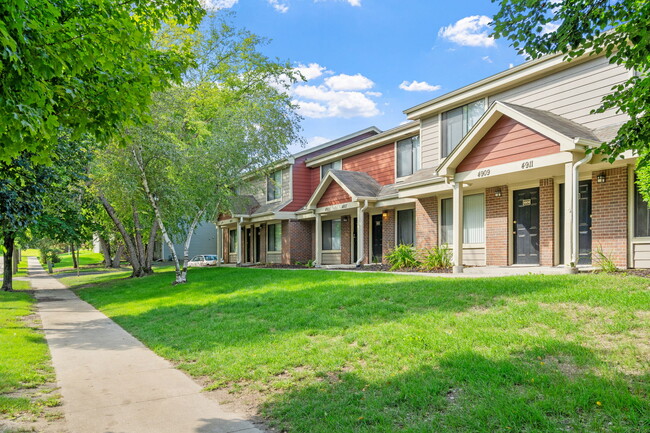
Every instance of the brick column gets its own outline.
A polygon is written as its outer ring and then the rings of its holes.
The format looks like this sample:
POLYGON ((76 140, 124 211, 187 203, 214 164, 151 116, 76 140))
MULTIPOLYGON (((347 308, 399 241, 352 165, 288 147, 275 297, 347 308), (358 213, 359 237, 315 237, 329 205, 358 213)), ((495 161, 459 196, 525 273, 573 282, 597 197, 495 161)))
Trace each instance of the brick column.
POLYGON ((395 246, 395 233, 396 215, 395 210, 391 209, 386 211, 382 214, 382 247, 383 251, 382 258, 383 263, 387 263, 386 256, 389 252, 393 250, 395 246))
POLYGON ((345 216, 341 218, 341 264, 350 264, 352 259, 351 248, 351 221, 353 219, 349 216, 345 216))
POLYGON ((283 220, 281 223, 281 231, 282 245, 281 258, 282 256, 281 263, 284 264, 291 264, 291 256, 290 225, 288 220, 283 220))
POLYGON ((592 176, 592 252, 601 247, 606 256, 614 261, 618 267, 627 268, 627 250, 628 186, 628 167, 622 167, 601 171, 593 171, 592 176), (606 183, 597 183, 597 176, 603 172, 606 177, 606 183))
POLYGON ((427 249, 437 246, 438 242, 438 204, 437 197, 433 196, 416 200, 415 206, 415 230, 416 248, 427 249))
POLYGON ((267 235, 268 226, 267 224, 263 224, 260 228, 260 262, 262 263, 266 263, 267 243, 268 238, 267 235))
POLYGON ((485 192, 486 208, 486 264, 489 266, 508 266, 508 261, 509 241, 511 238, 511 231, 508 219, 508 188, 506 185, 487 188, 485 192), (497 191, 500 191, 501 195, 496 198, 497 191))
POLYGON ((539 211, 540 215, 539 240, 540 256, 540 265, 545 266, 552 266, 555 264, 554 255, 555 250, 554 235, 554 182, 552 178, 540 179, 539 211))
POLYGON ((222 256, 224 260, 224 263, 229 263, 229 243, 230 245, 229 238, 229 230, 231 230, 227 227, 224 227, 222 231, 223 235, 222 256))
POLYGON ((288 222, 288 228, 289 244, 290 242, 288 263, 293 264, 297 262, 305 263, 310 260, 314 260, 313 243, 313 232, 315 225, 313 221, 306 221, 292 220, 288 222))

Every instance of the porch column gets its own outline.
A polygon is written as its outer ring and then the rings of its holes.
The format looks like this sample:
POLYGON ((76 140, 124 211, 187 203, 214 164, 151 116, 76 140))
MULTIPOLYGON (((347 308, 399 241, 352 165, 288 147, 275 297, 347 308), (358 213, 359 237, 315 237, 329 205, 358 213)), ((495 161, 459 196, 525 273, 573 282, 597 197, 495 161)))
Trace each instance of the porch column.
POLYGON ((217 226, 216 231, 217 232, 216 237, 216 241, 217 247, 216 245, 217 257, 217 266, 220 266, 222 257, 223 255, 223 230, 221 227, 217 226))
POLYGON ((316 266, 322 266, 322 219, 320 214, 316 213, 315 231, 316 237, 316 258, 315 256, 316 266))
POLYGON ((363 207, 359 207, 357 210, 357 260, 354 265, 358 265, 364 262, 364 244, 365 240, 364 231, 364 214, 363 207))
POLYGON ((237 265, 240 265, 242 262, 242 244, 243 240, 242 229, 242 224, 240 219, 237 224, 237 265))
POLYGON ((561 204, 561 208, 564 213, 564 265, 569 267, 573 258, 574 227, 573 226, 573 210, 574 204, 573 192, 574 190, 573 185, 575 181, 572 162, 565 163, 564 202, 561 204))
POLYGON ((453 254, 453 264, 454 262, 453 271, 455 273, 463 273, 463 190, 463 184, 455 182, 452 184, 453 190, 453 241, 454 245, 453 254))

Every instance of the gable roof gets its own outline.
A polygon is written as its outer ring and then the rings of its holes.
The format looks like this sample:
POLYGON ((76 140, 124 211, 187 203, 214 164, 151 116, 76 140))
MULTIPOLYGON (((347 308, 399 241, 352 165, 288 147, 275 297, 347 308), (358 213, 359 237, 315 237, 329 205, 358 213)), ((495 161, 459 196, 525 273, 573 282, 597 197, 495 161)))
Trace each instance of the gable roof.
POLYGON ((560 151, 572 151, 579 150, 578 146, 596 146, 602 142, 594 132, 582 125, 552 113, 545 111, 503 102, 497 101, 492 104, 449 155, 440 164, 437 171, 438 176, 453 176, 456 168, 490 129, 494 126, 499 119, 506 116, 542 135, 560 144, 560 151))
POLYGON ((333 181, 342 187, 344 191, 350 195, 352 201, 356 201, 362 199, 377 199, 383 187, 373 178, 368 173, 342 170, 330 170, 327 174, 321 181, 306 206, 306 208, 316 208, 321 198, 333 181))

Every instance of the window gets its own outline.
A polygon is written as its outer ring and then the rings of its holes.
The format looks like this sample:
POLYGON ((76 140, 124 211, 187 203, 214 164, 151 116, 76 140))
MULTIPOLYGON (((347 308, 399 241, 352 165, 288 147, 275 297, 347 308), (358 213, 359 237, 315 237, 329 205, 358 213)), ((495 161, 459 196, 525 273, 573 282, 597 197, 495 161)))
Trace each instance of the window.
POLYGON ((322 250, 341 250, 341 219, 335 220, 322 221, 322 250))
POLYGON ((234 229, 229 231, 229 253, 233 253, 237 252, 237 230, 234 229))
POLYGON ((268 242, 267 244, 267 248, 269 252, 277 252, 281 251, 282 243, 281 244, 282 239, 281 232, 281 224, 270 224, 267 228, 267 238, 268 242))
MULTIPOLYGON (((463 239, 465 244, 480 244, 485 243, 485 215, 484 194, 476 194, 463 197, 463 239)), ((450 198, 441 200, 441 244, 453 244, 453 199, 450 198)))
POLYGON ((326 176, 327 172, 331 170, 341 170, 342 168, 342 162, 341 160, 337 160, 327 164, 322 165, 321 168, 321 179, 326 176))
POLYGON ((414 245, 415 243, 414 230, 415 226, 414 215, 414 211, 411 209, 407 210, 402 210, 397 212, 397 245, 405 244, 408 245, 414 245))
POLYGON ((267 179, 267 202, 276 200, 281 199, 282 195, 282 171, 278 170, 270 175, 267 179))
POLYGON ((643 199, 638 186, 635 181, 634 211, 634 237, 650 237, 650 205, 643 199))
POLYGON ((448 156, 459 143, 485 111, 485 100, 480 100, 455 109, 442 113, 442 157, 448 156))
POLYGON ((420 169, 420 143, 419 136, 414 136, 397 142, 397 178, 401 177, 408 176, 420 169))

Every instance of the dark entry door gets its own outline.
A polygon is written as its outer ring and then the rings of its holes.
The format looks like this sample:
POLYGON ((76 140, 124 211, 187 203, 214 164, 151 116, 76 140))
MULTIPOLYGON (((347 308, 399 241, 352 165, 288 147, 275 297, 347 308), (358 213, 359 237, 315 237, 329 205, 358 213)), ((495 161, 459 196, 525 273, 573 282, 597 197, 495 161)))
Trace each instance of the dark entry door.
POLYGON ((255 230, 255 262, 260 262, 261 254, 261 227, 257 227, 255 230))
POLYGON ((382 245, 383 241, 382 218, 382 214, 373 215, 371 221, 372 243, 372 254, 371 261, 377 263, 382 263, 383 250, 382 245))
POLYGON ((352 222, 353 226, 352 231, 352 246, 353 252, 352 250, 353 263, 356 263, 358 259, 358 243, 357 222, 357 218, 353 218, 352 222))
POLYGON ((578 237, 579 255, 578 264, 591 264, 592 235, 591 226, 591 220, 592 208, 591 195, 592 187, 591 180, 579 181, 578 200, 578 237))
POLYGON ((539 188, 531 188, 523 190, 514 191, 514 210, 513 214, 514 238, 514 262, 517 264, 539 264, 539 188))
MULTIPOLYGON (((578 202, 579 208, 578 212, 579 224, 579 234, 578 238, 579 246, 579 259, 578 264, 591 264, 591 258, 592 239, 591 222, 592 207, 591 200, 591 180, 579 181, 579 193, 578 202)), ((560 215, 559 227, 560 247, 560 263, 566 263, 564 255, 564 251, 565 241, 564 237, 565 231, 565 218, 568 216, 564 214, 565 184, 560 184, 559 189, 560 195, 559 199, 560 215)))

